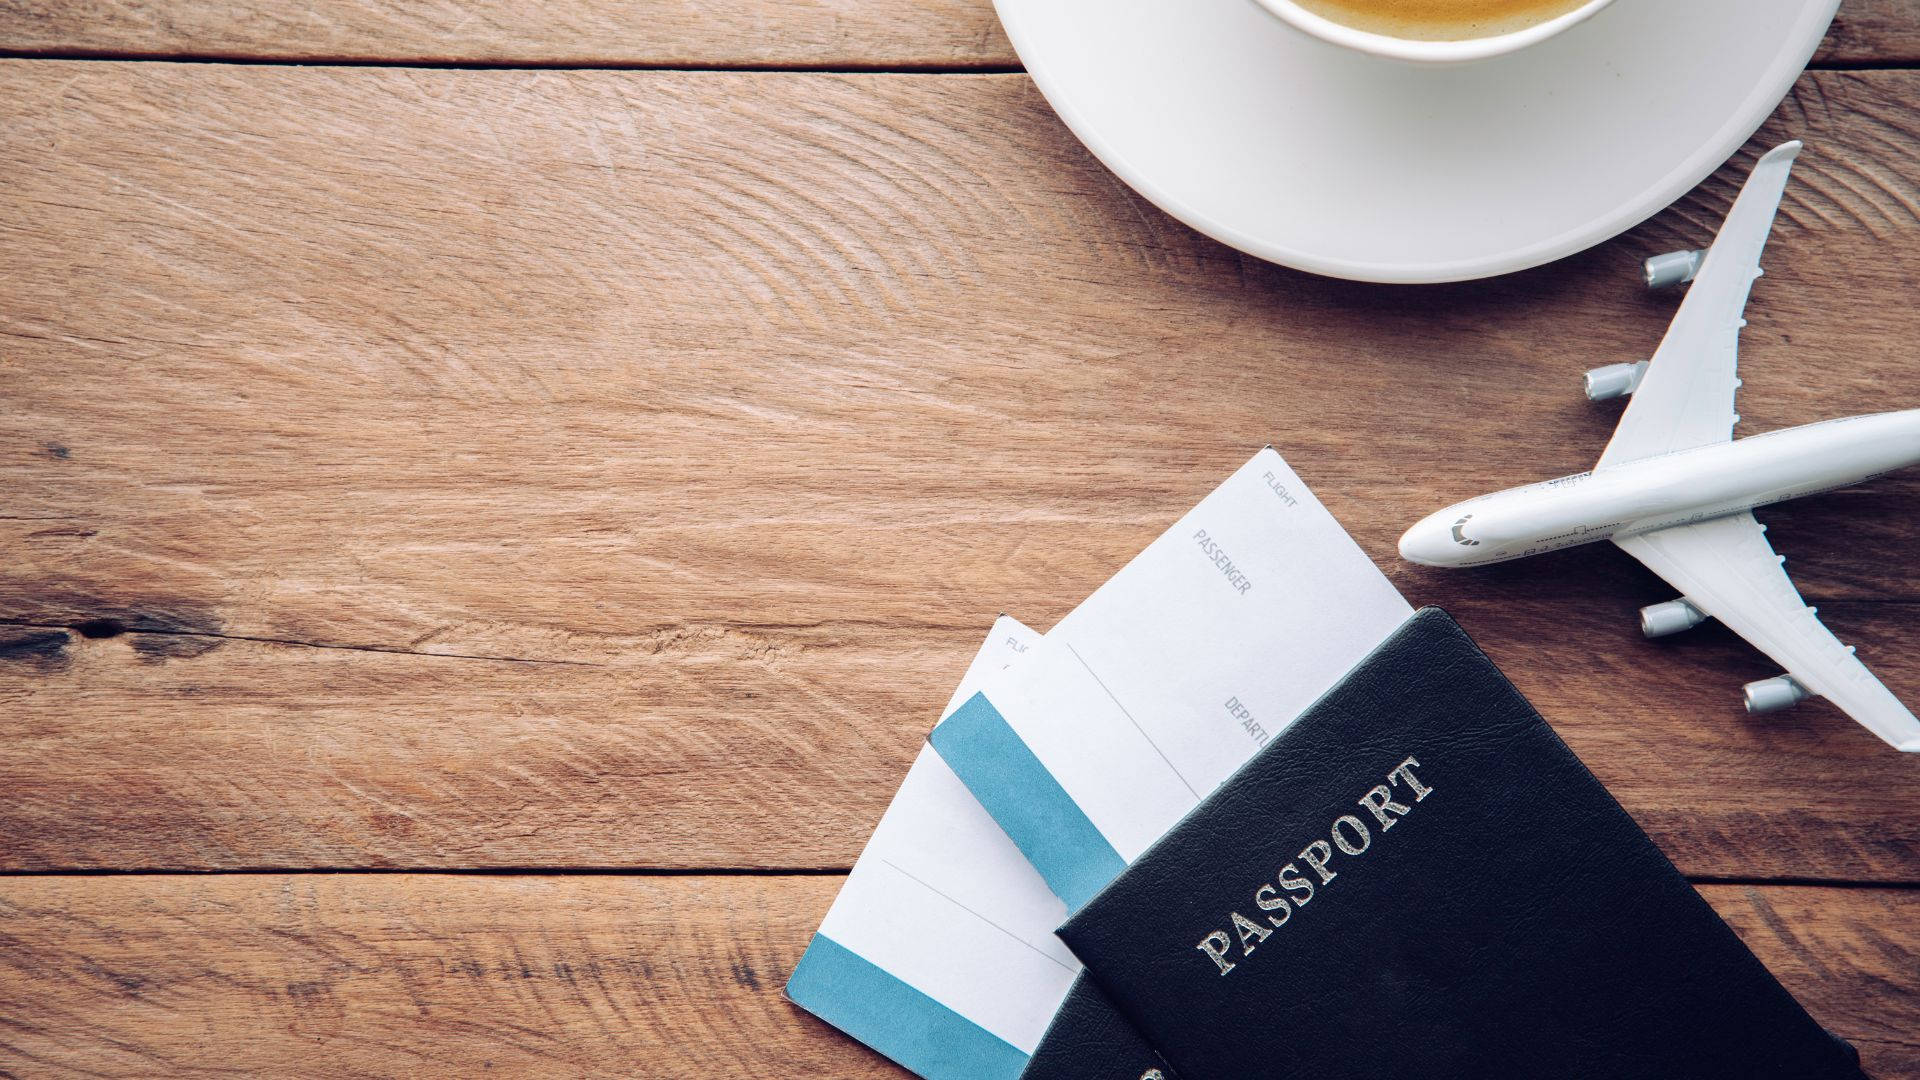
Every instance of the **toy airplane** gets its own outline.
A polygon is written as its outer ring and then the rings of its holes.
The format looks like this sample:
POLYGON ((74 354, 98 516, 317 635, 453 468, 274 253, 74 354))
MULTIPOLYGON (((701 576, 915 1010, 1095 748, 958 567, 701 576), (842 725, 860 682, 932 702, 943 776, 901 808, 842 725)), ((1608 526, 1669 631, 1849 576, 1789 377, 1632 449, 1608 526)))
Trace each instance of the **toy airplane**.
POLYGON ((1401 556, 1419 564, 1447 567, 1490 564, 1609 538, 1682 592, 1681 598, 1642 609, 1640 626, 1648 637, 1665 636, 1716 618, 1784 667, 1787 673, 1744 686, 1745 706, 1755 714, 1789 706, 1813 695, 1823 697, 1900 751, 1920 751, 1920 721, 1826 628, 1799 595, 1751 512, 1755 507, 1851 485, 1920 461, 1920 409, 1845 418, 1733 440, 1737 340, 1742 313, 1800 142, 1789 142, 1770 151, 1756 165, 1710 250, 1658 256, 1645 264, 1648 286, 1693 282, 1653 360, 1598 368, 1586 374, 1586 396, 1594 400, 1633 395, 1613 437, 1592 471, 1492 494, 1448 507, 1414 525, 1399 542, 1401 556))

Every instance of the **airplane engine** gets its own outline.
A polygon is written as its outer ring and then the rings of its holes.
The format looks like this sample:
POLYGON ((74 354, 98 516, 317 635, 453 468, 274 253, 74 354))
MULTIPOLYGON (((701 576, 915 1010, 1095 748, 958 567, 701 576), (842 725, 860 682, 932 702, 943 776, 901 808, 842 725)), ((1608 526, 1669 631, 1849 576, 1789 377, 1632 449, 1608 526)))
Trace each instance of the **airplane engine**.
POLYGON ((1640 609, 1640 624, 1644 636, 1650 639, 1676 634, 1695 627, 1706 619, 1706 615, 1683 597, 1672 601, 1648 606, 1640 609))
POLYGON ((1649 366, 1649 360, 1636 363, 1625 363, 1609 365, 1589 370, 1584 374, 1584 392, 1589 401, 1603 401, 1630 395, 1638 388, 1649 366))
POLYGON ((1749 683, 1742 688, 1747 712, 1757 714, 1775 711, 1793 706, 1812 695, 1791 676, 1784 674, 1773 678, 1749 683))
POLYGON ((1643 279, 1647 288, 1654 289, 1691 282, 1697 274, 1706 255, 1706 250, 1697 250, 1672 252, 1654 256, 1643 262, 1643 279))

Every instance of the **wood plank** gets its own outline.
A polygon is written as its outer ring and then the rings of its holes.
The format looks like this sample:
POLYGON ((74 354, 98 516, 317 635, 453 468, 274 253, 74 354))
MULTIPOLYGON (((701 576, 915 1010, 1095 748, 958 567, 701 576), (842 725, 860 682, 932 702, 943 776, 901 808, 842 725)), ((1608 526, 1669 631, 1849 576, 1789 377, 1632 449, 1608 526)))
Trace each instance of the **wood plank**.
MULTIPOLYGON (((988 0, 758 0, 743 4, 711 4, 693 0, 580 0, 532 5, 504 0, 464 0, 427 6, 394 0, 321 0, 301 5, 262 1, 158 3, 149 0, 8 0, 0 5, 0 51, 19 54, 272 60, 586 66, 893 68, 977 69, 1018 63, 988 0)), ((1863 38, 1869 49, 1885 37, 1872 31, 1863 38)))
MULTIPOLYGON (((1053 621, 1264 441, 1278 444, 1412 599, 1452 607, 1686 869, 1707 876, 1920 881, 1920 793, 1905 762, 1822 707, 1762 723, 1737 714, 1737 682, 1770 672, 1724 634, 1655 647, 1634 639, 1633 607, 1664 596, 1649 576, 1605 550, 1476 573, 1426 572, 1392 559, 1396 534, 1431 507, 1475 492, 1586 467, 1613 421, 1577 398, 1580 369, 1649 351, 1673 303, 1636 292, 1635 259, 1708 236, 1752 154, 1625 239, 1545 269, 1477 285, 1391 290, 1316 279, 1245 259, 1176 225, 1124 190, 1069 138, 1024 78, 350 70, 29 62, 0 65, 2 389, 0 545, 1 701, 33 736, 0 744, 0 866, 846 866, 994 610, 1053 621)), ((1747 431, 1902 405, 1920 272, 1916 72, 1810 74, 1764 135, 1810 138, 1743 344, 1747 431)), ((1771 515, 1799 581, 1899 692, 1920 697, 1914 505, 1920 478, 1907 473, 1771 515)))
MULTIPOLYGON (((1145 208, 1073 143, 1023 78, 320 70, 29 63, 3 66, 7 287, 9 490, 17 493, 0 612, 25 622, 117 617, 134 626, 554 660, 618 655, 632 634, 701 620, 966 625, 1002 602, 1055 615, 1269 436, 1305 468, 1371 550, 1386 553, 1403 525, 1440 500, 1589 465, 1615 419, 1571 389, 1584 366, 1648 352, 1673 306, 1633 288, 1635 256, 1709 235, 1747 158, 1625 240, 1527 275, 1445 288, 1385 289, 1316 279, 1243 259, 1145 208)), ((1811 138, 1744 336, 1746 431, 1886 406, 1919 317, 1904 304, 1917 280, 1914 73, 1810 75, 1762 141, 1790 133, 1811 138)), ((1920 597, 1916 572, 1860 543, 1795 568, 1819 598, 1920 597)), ((1915 481, 1897 477, 1782 514, 1790 553, 1853 506, 1899 508, 1915 481)), ((1909 533, 1895 512, 1860 515, 1883 545, 1909 533)))
MULTIPOLYGON (((891 1066, 782 1000, 779 990, 839 884, 839 878, 519 877, 400 875, 221 875, 211 877, 13 878, 0 885, 0 1068, 34 1076, 246 1075, 520 1075, 761 1077, 774 1075, 897 1076, 891 1066)), ((1857 1045, 1872 1076, 1913 1076, 1920 1068, 1919 891, 1720 886, 1703 891, 1818 1020, 1857 1045)))
MULTIPOLYGON (((670 636, 635 659, 582 665, 486 661, 155 633, 89 640, 67 630, 0 631, 0 707, 14 736, 0 746, 0 866, 8 869, 379 867, 846 868, 860 851, 990 616, 974 629, 877 631, 844 625, 776 632, 713 627, 670 636)), ((1920 839, 1910 763, 1822 704, 1766 720, 1745 717, 1736 701, 1738 683, 1770 672, 1743 644, 1718 629, 1660 647, 1639 641, 1628 620, 1641 596, 1586 594, 1597 615, 1543 603, 1524 613, 1462 590, 1438 598, 1458 616, 1677 863, 1695 876, 1920 881, 1920 839)), ((1905 686, 1920 683, 1920 631, 1910 606, 1840 605, 1826 612, 1842 630, 1872 628, 1875 663, 1905 686)))
POLYGON ((1859 1048, 1867 1075, 1883 1080, 1920 1076, 1920 963, 1920 938, 1910 917, 1920 905, 1920 892, 1708 885, 1700 890, 1760 959, 1822 1024, 1859 1048), (1853 993, 1830 995, 1814 987, 1832 982, 1848 982, 1860 979, 1853 993))
POLYGON ((894 1077, 898 1071, 782 1000, 780 989, 837 887, 839 878, 249 876, 14 879, 0 885, 0 1074, 41 1076, 527 1076, 764 1077, 782 1075, 894 1077))
POLYGON ((0 750, 0 858, 8 868, 90 867, 523 866, 849 866, 922 739, 939 685, 950 691, 978 642, 976 633, 913 631, 882 635, 830 627, 776 633, 713 627, 665 636, 633 660, 603 666, 479 661, 169 635, 132 634, 109 640, 70 639, 50 656, 16 659, 0 701, 11 735, 0 750))
MULTIPOLYGON (((836 68, 980 68, 1018 65, 989 0, 763 0, 749 5, 709 5, 682 0, 614 4, 589 0, 531 5, 495 0, 423 5, 383 0, 325 0, 296 7, 269 1, 157 3, 147 0, 11 0, 0 6, 0 51, 17 54, 262 60, 712 67, 797 66, 836 68)), ((1814 63, 1875 64, 1911 63, 1920 58, 1920 0, 1846 0, 1814 63)))
POLYGON ((1815 64, 1856 64, 1913 63, 1920 59, 1920 3, 1915 0, 1842 0, 1836 19, 1815 58, 1815 64))

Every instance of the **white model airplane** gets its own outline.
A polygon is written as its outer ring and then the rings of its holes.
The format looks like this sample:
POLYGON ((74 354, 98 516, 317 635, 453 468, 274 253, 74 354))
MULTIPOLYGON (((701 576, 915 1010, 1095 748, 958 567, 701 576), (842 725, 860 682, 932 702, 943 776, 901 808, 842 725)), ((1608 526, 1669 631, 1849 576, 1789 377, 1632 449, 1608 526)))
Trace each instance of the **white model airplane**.
POLYGON ((1653 360, 1599 368, 1586 373, 1586 396, 1594 400, 1633 395, 1612 439, 1592 471, 1491 494, 1446 508, 1414 525, 1399 542, 1401 556, 1419 564, 1448 567, 1490 564, 1609 538, 1681 591, 1682 598, 1642 609, 1641 628, 1649 638, 1679 632, 1714 617, 1787 669, 1784 674, 1743 688, 1748 711, 1765 712, 1820 695, 1900 751, 1920 751, 1920 721, 1820 621, 1799 595, 1751 512, 1756 507, 1854 484, 1920 461, 1920 409, 1839 419, 1733 440, 1737 340, 1749 291, 1800 142, 1788 142, 1759 160, 1710 250, 1658 256, 1645 264, 1648 286, 1693 282, 1653 360))

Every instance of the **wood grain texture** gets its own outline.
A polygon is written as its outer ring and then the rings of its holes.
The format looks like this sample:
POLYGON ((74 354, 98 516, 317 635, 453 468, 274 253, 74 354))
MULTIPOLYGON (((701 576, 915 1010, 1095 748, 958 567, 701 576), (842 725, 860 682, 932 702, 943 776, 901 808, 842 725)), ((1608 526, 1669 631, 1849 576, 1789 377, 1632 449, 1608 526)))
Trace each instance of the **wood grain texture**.
MULTIPOLYGON (((751 4, 704 4, 689 0, 611 3, 600 0, 531 4, 484 0, 424 5, 385 0, 326 0, 294 6, 268 0, 159 2, 144 0, 0 0, 0 51, 20 54, 284 60, 710 67, 793 66, 836 68, 974 68, 1018 65, 989 0, 764 0, 751 4)), ((1920 0, 1846 0, 1814 63, 1893 64, 1920 61, 1920 0)))
MULTIPOLYGON (((779 990, 839 885, 839 877, 489 877, 410 874, 6 879, 0 889, 0 1071, 35 1076, 404 1076, 887 1077, 905 1075, 784 1001, 779 990)), ((1920 962, 1920 891, 1719 886, 1704 894, 1817 1019, 1858 1046, 1871 1073, 1882 1080, 1920 1074, 1920 996, 1910 976, 1920 962)))
POLYGON ((224 875, 205 878, 11 879, 0 888, 0 1075, 47 1077, 265 1075, 297 1077, 519 1076, 761 1077, 784 1076, 894 1077, 898 1071, 784 1001, 779 992, 840 882, 840 878, 702 878, 224 875))
POLYGON ((1920 3, 1915 0, 1842 0, 1838 14, 1815 59, 1815 63, 1840 63, 1866 65, 1890 63, 1913 63, 1920 60, 1920 3))
MULTIPOLYGON (((1578 398, 1582 368, 1650 351, 1673 304, 1637 291, 1636 258, 1708 237, 1752 154, 1628 237, 1550 268, 1476 285, 1390 290, 1311 278, 1240 257, 1156 213, 1091 162, 1021 76, 860 76, 428 71, 20 62, 0 65, 0 364, 0 547, 0 706, 26 736, 0 743, 0 864, 9 867, 599 866, 838 867, 850 863, 994 610, 1048 626, 1264 441, 1278 445, 1411 599, 1453 609, 1688 872, 1716 877, 1920 881, 1920 769, 1822 706, 1762 722, 1738 712, 1737 684, 1772 672, 1721 631, 1654 646, 1637 640, 1632 612, 1665 591, 1617 552, 1593 549, 1472 573, 1423 572, 1391 558, 1399 530, 1446 500, 1588 466, 1614 419, 1578 398)), ((1809 138, 1743 338, 1745 432, 1907 405, 1920 232, 1914 72, 1810 74, 1760 139, 1809 138)), ((1898 692, 1920 698, 1913 473, 1770 514, 1804 591, 1898 692)))
POLYGON ((597 866, 847 866, 860 848, 925 731, 935 687, 955 684, 979 635, 925 630, 886 634, 843 628, 770 632, 706 627, 668 635, 633 662, 585 665, 481 661, 147 633, 69 642, 46 659, 30 658, 27 694, 0 691, 0 712, 17 720, 0 755, 0 845, 12 867, 597 866))
MULTIPOLYGON (((708 67, 940 68, 957 70, 1017 64, 989 0, 758 0, 752 3, 711 4, 693 0, 572 0, 534 5, 506 0, 462 0, 427 5, 394 0, 321 0, 311 3, 107 0, 0 0, 0 51, 30 54, 325 61, 708 67)), ((1877 24, 1861 36, 1865 47, 1874 48, 1888 36, 1877 24)))
MULTIPOLYGON (((0 702, 14 737, 0 745, 0 852, 8 868, 515 867, 846 867, 862 847, 980 631, 827 629, 774 631, 693 630, 632 661, 582 665, 485 661, 139 632, 97 641, 66 631, 17 630, 0 642, 60 637, 54 648, 16 652, 0 702)), ((1761 722, 1744 717, 1733 700, 1739 680, 1768 674, 1739 641, 1718 630, 1664 649, 1635 640, 1629 599, 1593 594, 1595 605, 1619 603, 1622 621, 1549 634, 1482 599, 1459 595, 1453 609, 1684 870, 1702 876, 1913 881, 1920 848, 1906 764, 1827 709, 1761 722)), ((1914 680, 1920 633, 1881 606, 1841 605, 1826 612, 1839 628, 1872 627, 1893 675, 1914 680)))

